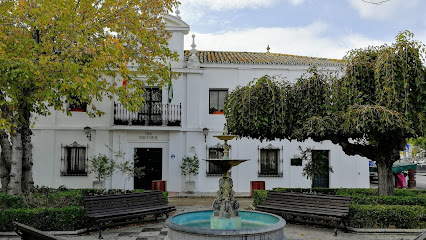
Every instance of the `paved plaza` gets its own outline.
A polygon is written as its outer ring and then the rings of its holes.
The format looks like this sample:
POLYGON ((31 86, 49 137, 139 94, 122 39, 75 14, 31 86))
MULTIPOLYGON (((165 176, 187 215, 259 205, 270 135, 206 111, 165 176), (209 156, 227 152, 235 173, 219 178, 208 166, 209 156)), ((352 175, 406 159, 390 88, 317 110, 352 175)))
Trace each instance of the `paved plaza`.
MULTIPOLYGON (((420 234, 418 230, 411 233, 390 233, 380 232, 376 233, 349 232, 346 233, 341 230, 338 231, 338 236, 334 236, 334 229, 325 227, 300 224, 290 224, 288 223, 285 228, 285 236, 290 240, 306 240, 310 239, 315 240, 343 240, 347 239, 352 240, 413 240, 420 234)), ((103 232, 104 239, 109 240, 163 240, 167 235, 167 228, 164 224, 164 219, 161 220, 144 222, 136 224, 105 229, 103 232)), ((205 201, 198 198, 193 198, 194 202, 194 206, 179 206, 176 207, 177 209, 176 213, 180 213, 188 211, 201 210, 207 210, 211 208, 208 206, 195 206, 196 204, 205 201)), ((95 230, 88 233, 84 233, 80 235, 60 235, 65 238, 70 239, 93 240, 98 239, 97 231, 95 230)), ((18 236, 3 236, 2 239, 13 240, 18 240, 18 236)), ((183 199, 187 202, 187 198, 181 198, 183 199)))
MULTIPOLYGON (((369 231, 365 229, 352 231, 346 233, 339 229, 338 236, 334 236, 334 229, 315 225, 287 223, 285 230, 285 236, 290 240, 347 240, 413 240, 420 234, 421 230, 416 230, 405 232, 396 233, 391 229, 372 229, 369 231)), ((124 226, 119 226, 106 229, 102 232, 105 240, 161 240, 165 238, 168 230, 164 223, 166 219, 161 219, 158 221, 150 221, 124 226)), ((177 207, 176 214, 189 211, 208 210, 212 208, 210 206, 214 199, 214 194, 187 195, 180 193, 170 193, 169 204, 177 207)), ((61 236, 66 239, 70 239, 93 240, 98 239, 98 232, 94 229, 92 232, 79 234, 81 235, 71 234, 62 232, 61 236)), ((426 173, 417 173, 416 177, 418 189, 426 189, 426 173)), ((253 199, 248 197, 241 197, 237 197, 242 210, 249 208, 252 203, 253 199)), ((18 240, 19 238, 12 233, 7 236, 0 236, 0 239, 11 240, 18 240)), ((370 187, 378 187, 374 183, 370 187)))

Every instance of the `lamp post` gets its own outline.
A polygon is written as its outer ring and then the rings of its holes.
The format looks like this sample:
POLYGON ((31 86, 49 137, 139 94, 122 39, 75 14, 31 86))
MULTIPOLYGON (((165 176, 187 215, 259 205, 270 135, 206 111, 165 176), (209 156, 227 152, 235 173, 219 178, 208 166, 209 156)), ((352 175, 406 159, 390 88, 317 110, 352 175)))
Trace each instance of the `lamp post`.
POLYGON ((209 129, 205 127, 201 130, 203 131, 203 135, 205 136, 205 141, 206 143, 206 138, 208 134, 209 129))
POLYGON ((86 126, 85 128, 84 126, 84 131, 86 135, 90 142, 91 140, 91 131, 92 129, 90 127, 86 126))

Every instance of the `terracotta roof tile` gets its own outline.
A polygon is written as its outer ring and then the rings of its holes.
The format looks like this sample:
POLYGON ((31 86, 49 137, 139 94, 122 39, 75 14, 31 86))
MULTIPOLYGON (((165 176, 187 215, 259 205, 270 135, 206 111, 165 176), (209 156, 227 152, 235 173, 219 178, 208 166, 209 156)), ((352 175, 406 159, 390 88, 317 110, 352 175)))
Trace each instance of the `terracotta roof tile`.
MULTIPOLYGON (((238 52, 216 51, 198 51, 197 53, 200 63, 204 64, 209 63, 221 63, 225 64, 229 63, 236 64, 257 64, 286 65, 309 65, 332 66, 339 66, 344 65, 344 60, 311 57, 286 54, 271 53, 249 52, 238 52)), ((190 52, 187 50, 185 50, 185 60, 190 56, 190 52)))

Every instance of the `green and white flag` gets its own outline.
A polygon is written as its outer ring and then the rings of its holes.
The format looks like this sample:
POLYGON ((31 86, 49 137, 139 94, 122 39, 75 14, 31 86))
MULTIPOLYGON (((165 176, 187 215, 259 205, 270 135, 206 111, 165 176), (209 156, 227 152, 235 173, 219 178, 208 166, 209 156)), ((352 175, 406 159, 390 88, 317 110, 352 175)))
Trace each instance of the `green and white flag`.
POLYGON ((168 103, 172 103, 171 102, 173 98, 173 87, 171 81, 170 81, 168 85, 168 103))
POLYGON ((172 75, 171 65, 169 63, 169 70, 170 72, 168 86, 168 103, 172 103, 171 102, 173 98, 173 92, 172 79, 171 75, 172 75))

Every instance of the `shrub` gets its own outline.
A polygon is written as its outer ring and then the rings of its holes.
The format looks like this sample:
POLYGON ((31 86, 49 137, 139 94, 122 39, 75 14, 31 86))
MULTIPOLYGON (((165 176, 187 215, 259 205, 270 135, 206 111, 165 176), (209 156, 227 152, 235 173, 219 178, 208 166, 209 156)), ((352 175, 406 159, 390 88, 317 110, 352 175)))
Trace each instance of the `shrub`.
POLYGON ((165 191, 163 192, 162 193, 163 197, 166 203, 170 202, 168 200, 168 193, 169 192, 165 191))
MULTIPOLYGON (((426 195, 424 190, 396 189, 396 196, 377 196, 377 189, 337 189, 315 188, 312 190, 316 194, 332 194, 352 196, 352 202, 349 213, 349 225, 353 227, 374 228, 426 228, 426 195)), ((267 191, 263 190, 254 190, 254 201, 255 206, 265 203, 267 191)), ((309 189, 295 188, 275 188, 274 191, 298 192, 309 193, 309 189)))
POLYGON ((265 201, 267 196, 267 190, 253 190, 253 202, 254 206, 262 205, 265 201))
POLYGON ((410 196, 366 196, 364 195, 358 194, 352 196, 352 203, 354 204, 367 205, 374 205, 378 204, 381 205, 407 205, 412 206, 417 205, 421 206, 426 207, 426 197, 418 195, 410 196))
POLYGON ((340 189, 337 189, 336 194, 336 195, 340 195, 351 196, 356 194, 360 194, 368 196, 377 196, 378 194, 378 189, 366 189, 348 188, 344 188, 340 189))
POLYGON ((199 171, 199 160, 196 154, 193 157, 185 156, 182 158, 182 163, 180 164, 181 174, 185 176, 189 175, 189 179, 191 179, 191 175, 197 175, 199 171))
POLYGON ((422 228, 426 227, 425 218, 425 208, 420 206, 411 206, 389 205, 360 205, 352 204, 350 208, 349 217, 349 225, 353 227, 366 228, 390 228, 394 227, 399 228, 422 228))
POLYGON ((0 209, 17 208, 27 207, 22 196, 12 196, 5 193, 0 193, 0 209))
POLYGON ((323 194, 327 194, 336 195, 336 193, 338 190, 339 189, 325 188, 311 188, 313 189, 305 188, 274 188, 273 191, 277 191, 292 192, 296 193, 297 192, 304 193, 323 194))
POLYGON ((95 156, 90 159, 89 167, 91 172, 95 173, 95 178, 99 181, 104 180, 112 175, 115 169, 115 163, 114 161, 103 154, 99 154, 98 156, 95 156))
POLYGON ((43 231, 50 231, 54 230, 59 231, 65 231, 81 229, 87 226, 87 221, 83 207, 71 206, 70 207, 56 208, 50 208, 28 209, 24 208, 18 209, 8 209, 0 212, 0 231, 13 231, 12 221, 16 221, 33 227, 43 231))
POLYGON ((26 204, 29 208, 54 207, 73 206, 83 206, 83 198, 80 190, 67 190, 62 192, 53 192, 49 194, 31 193, 24 195, 25 200, 26 204))

